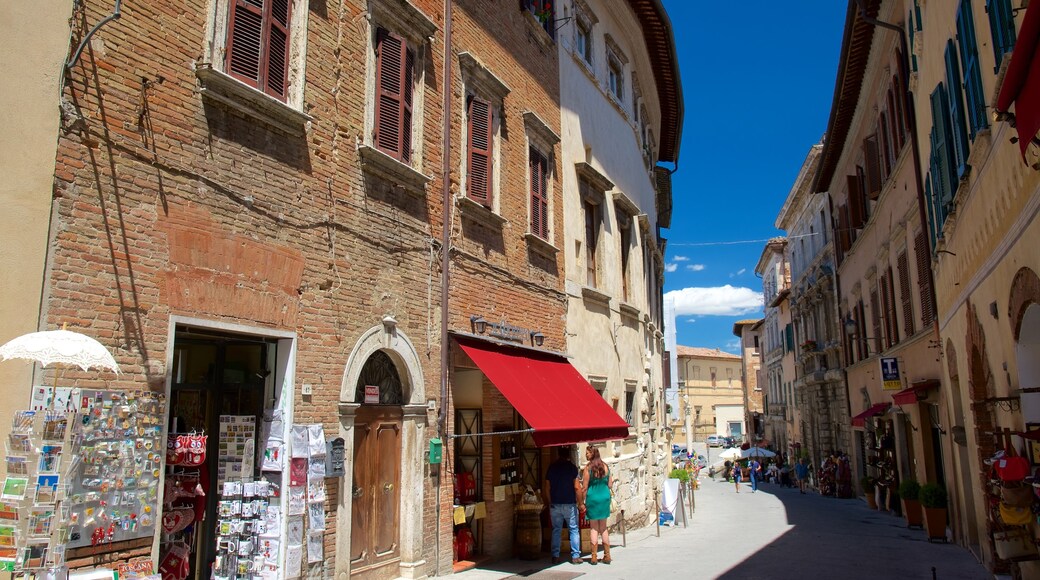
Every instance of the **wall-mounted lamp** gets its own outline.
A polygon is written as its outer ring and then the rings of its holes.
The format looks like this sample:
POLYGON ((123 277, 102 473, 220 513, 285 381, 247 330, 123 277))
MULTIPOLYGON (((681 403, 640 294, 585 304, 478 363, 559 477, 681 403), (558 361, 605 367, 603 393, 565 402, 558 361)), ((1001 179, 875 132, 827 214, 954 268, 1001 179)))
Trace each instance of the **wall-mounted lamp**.
POLYGON ((843 323, 844 328, 846 333, 849 337, 857 337, 863 340, 878 340, 874 337, 866 336, 858 337, 858 325, 856 321, 849 315, 843 323))
POLYGON ((484 318, 479 316, 474 315, 470 317, 472 328, 476 333, 480 334, 484 334, 487 328, 487 322, 484 318))
POLYGON ((540 332, 534 331, 536 332, 531 332, 531 337, 532 343, 536 346, 541 347, 544 342, 544 334, 540 332))

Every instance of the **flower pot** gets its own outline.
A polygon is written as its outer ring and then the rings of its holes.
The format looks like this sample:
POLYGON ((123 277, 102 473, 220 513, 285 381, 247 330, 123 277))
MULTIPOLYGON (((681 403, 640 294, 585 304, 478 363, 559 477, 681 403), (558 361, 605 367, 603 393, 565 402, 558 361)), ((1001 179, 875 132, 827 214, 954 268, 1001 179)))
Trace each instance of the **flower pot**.
POLYGON ((925 529, 929 540, 938 539, 945 541, 946 537, 946 530, 947 508, 933 508, 923 507, 925 529))
POLYGON ((877 509, 877 504, 873 490, 868 490, 865 494, 866 500, 870 509, 875 510, 877 509))
POLYGON ((919 528, 923 527, 923 515, 922 508, 918 500, 912 500, 902 499, 902 508, 904 516, 907 519, 907 528, 919 528))

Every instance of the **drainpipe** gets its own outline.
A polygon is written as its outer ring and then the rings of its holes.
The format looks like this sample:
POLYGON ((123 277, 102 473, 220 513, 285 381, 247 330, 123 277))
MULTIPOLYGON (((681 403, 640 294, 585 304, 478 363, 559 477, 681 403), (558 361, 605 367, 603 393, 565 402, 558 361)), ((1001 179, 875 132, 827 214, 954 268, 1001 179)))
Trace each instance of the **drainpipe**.
POLYGON ((70 70, 78 60, 82 52, 92 36, 104 25, 111 21, 121 17, 121 0, 116 0, 113 13, 100 21, 91 29, 83 39, 71 58, 65 65, 66 71, 70 70))
MULTIPOLYGON (((442 186, 443 190, 442 219, 441 285, 440 382, 440 406, 438 420, 438 436, 443 443, 447 429, 447 416, 449 349, 448 327, 450 240, 452 197, 450 182, 451 81, 452 43, 452 0, 445 0, 444 17, 443 79, 442 83, 443 101, 442 144, 442 186)), ((441 495, 442 482, 438 471, 437 486, 435 550, 436 568, 435 574, 440 577, 440 541, 441 495)))

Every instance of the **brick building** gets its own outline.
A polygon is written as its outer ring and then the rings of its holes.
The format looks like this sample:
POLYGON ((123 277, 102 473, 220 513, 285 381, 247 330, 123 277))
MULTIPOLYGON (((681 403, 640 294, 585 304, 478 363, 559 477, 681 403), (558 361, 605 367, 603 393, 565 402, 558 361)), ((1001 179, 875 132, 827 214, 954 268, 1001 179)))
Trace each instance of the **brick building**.
MULTIPOLYGON (((225 457, 224 419, 245 418, 256 424, 254 474, 281 485, 279 549, 263 565, 276 577, 293 576, 285 567, 299 565, 306 576, 411 577, 446 574, 452 569, 454 537, 462 527, 472 530, 476 551, 495 558, 513 554, 513 483, 540 484, 549 453, 541 447, 627 436, 627 425, 565 360, 567 307, 564 282, 560 75, 557 10, 463 2, 356 0, 339 5, 286 0, 215 0, 124 6, 91 0, 74 5, 70 55, 83 43, 60 87, 60 119, 54 175, 50 249, 43 273, 42 329, 68 324, 98 339, 116 356, 121 374, 64 370, 61 386, 153 391, 167 396, 165 427, 170 433, 209 433, 208 455, 225 457), (291 444, 294 425, 321 425, 327 440, 343 438, 346 474, 324 479, 325 495, 304 527, 320 548, 302 557, 288 549, 293 474, 285 454, 260 466, 267 453, 291 444), (522 399, 501 373, 527 364, 529 387, 560 367, 569 405, 592 409, 580 428, 549 436, 560 419, 544 412, 550 401, 522 399), (472 496, 457 498, 457 474, 472 473, 472 496), (444 463, 430 464, 433 438, 444 441, 444 463), (468 516, 460 526, 453 519, 457 506, 468 516)), ((182 536, 156 532, 131 541, 71 547, 65 556, 70 566, 99 565, 144 555, 162 564, 183 547, 186 575, 206 578, 228 549, 217 503, 224 490, 211 481, 202 517, 182 536)), ((631 2, 624 14, 666 40, 672 45, 666 17, 660 3, 631 2)), ((652 119, 656 132, 676 139, 659 158, 675 161, 677 129, 682 116, 652 119)), ((192 476, 167 467, 164 479, 192 476)))

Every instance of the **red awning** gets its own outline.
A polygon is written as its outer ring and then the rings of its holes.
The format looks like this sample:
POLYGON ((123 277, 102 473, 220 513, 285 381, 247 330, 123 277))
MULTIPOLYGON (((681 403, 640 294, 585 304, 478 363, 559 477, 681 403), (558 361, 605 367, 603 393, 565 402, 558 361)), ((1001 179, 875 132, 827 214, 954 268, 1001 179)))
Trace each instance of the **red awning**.
POLYGON ((925 398, 928 390, 939 387, 940 381, 935 379, 931 379, 913 383, 910 387, 897 392, 892 395, 893 402, 897 405, 913 404, 925 398))
POLYGON ((514 347, 456 336, 457 343, 535 431, 532 438, 539 447, 626 438, 629 433, 629 426, 564 357, 546 352, 514 347))
POLYGON ((852 427, 863 427, 865 423, 865 419, 872 417, 881 413, 888 409, 892 404, 885 402, 887 403, 879 403, 872 406, 866 410, 852 417, 851 421, 852 427))
POLYGON ((1024 157, 1027 148, 1040 129, 1040 8, 1037 1, 1028 6, 998 97, 996 110, 1006 112, 1015 103, 1015 122, 1019 137, 1019 144, 1024 157))

